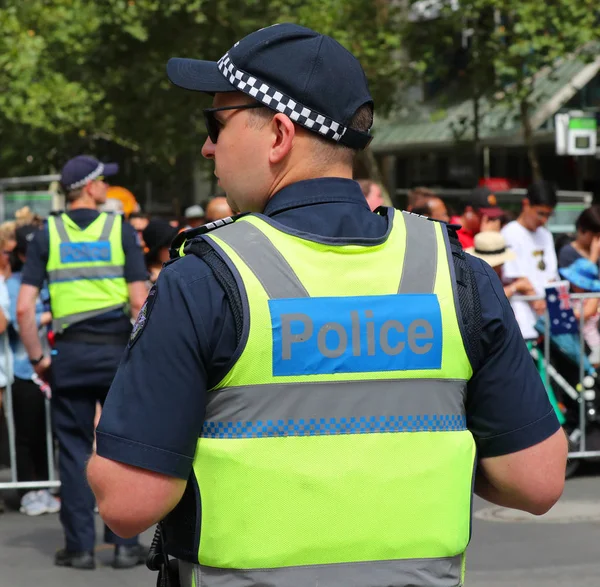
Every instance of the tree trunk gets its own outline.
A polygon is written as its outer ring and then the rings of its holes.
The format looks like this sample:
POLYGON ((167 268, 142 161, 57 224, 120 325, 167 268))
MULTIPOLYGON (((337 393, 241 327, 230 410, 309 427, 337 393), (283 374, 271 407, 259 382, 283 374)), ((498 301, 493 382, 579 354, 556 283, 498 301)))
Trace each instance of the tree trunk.
POLYGON ((481 168, 480 161, 481 157, 480 140, 480 99, 477 88, 475 88, 475 93, 473 99, 473 154, 474 160, 473 171, 475 178, 474 185, 478 185, 481 175, 481 168))
POLYGON ((536 149, 533 140, 533 131, 529 114, 529 103, 525 98, 520 104, 521 120, 523 131, 525 146, 526 146, 528 159, 531 167, 533 181, 538 181, 543 179, 536 149))
POLYGON ((382 189, 382 195, 386 206, 392 206, 393 204, 390 197, 388 189, 374 155, 371 149, 368 148, 362 151, 359 151, 358 158, 367 170, 368 178, 379 184, 382 189))

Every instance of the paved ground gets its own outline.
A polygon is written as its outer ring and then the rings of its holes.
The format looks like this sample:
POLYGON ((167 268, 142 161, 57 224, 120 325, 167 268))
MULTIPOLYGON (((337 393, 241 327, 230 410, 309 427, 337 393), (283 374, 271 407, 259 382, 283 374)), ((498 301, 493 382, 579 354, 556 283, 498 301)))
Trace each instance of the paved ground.
MULTIPOLYGON (((494 518, 512 513, 492 511, 493 515, 485 516, 490 506, 479 500, 474 504, 477 514, 473 526, 473 536, 468 558, 468 587, 583 587, 597 587, 600 583, 600 478, 600 470, 588 467, 584 474, 568 482, 560 510, 556 510, 554 522, 517 522, 487 521, 480 517, 494 518), (585 521, 566 521, 571 514, 577 519, 593 517, 585 521)), ((100 545, 97 555, 98 569, 92 572, 57 568, 52 565, 53 554, 63 543, 57 515, 30 518, 10 511, 0 516, 0 587, 107 587, 115 585, 126 587, 147 587, 155 585, 156 575, 142 567, 125 571, 116 571, 110 568, 111 552, 100 545)), ((151 540, 151 533, 146 533, 142 540, 148 545, 151 540)), ((99 536, 101 527, 98 519, 99 536)))

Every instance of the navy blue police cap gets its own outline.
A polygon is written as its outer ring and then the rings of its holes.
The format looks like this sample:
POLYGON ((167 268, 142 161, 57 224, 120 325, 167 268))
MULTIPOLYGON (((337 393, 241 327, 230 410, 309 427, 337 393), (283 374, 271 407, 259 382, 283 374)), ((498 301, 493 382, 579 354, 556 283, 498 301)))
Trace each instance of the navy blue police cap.
POLYGON ((69 160, 64 166, 61 172, 60 182, 65 190, 69 192, 83 187, 89 182, 101 177, 108 177, 114 175, 118 172, 119 168, 118 163, 103 163, 93 157, 85 155, 81 155, 69 160))
POLYGON ((330 37, 298 25, 286 23, 268 27, 252 33, 234 45, 218 62, 173 57, 167 64, 167 74, 172 83, 185 89, 209 93, 241 91, 273 110, 284 113, 296 123, 331 140, 354 149, 365 149, 372 138, 370 134, 350 129, 348 125, 356 111, 365 104, 373 104, 365 74, 358 60, 340 44, 330 37))

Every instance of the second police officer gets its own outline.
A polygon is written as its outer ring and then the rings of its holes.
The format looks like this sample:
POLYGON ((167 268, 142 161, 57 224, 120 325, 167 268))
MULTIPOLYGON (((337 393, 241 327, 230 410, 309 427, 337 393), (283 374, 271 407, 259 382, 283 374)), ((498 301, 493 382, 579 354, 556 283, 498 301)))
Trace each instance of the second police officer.
POLYGON ((472 491, 497 504, 541 514, 550 508, 563 492, 567 444, 493 269, 460 251, 454 231, 423 218, 384 208, 372 214, 352 174, 354 154, 369 145, 373 105, 361 64, 335 40, 300 26, 283 23, 248 35, 217 62, 173 58, 167 67, 170 80, 184 89, 214 94, 213 107, 204 111, 208 133, 202 154, 215 162, 215 172, 233 210, 246 215, 197 230, 202 234, 180 247, 185 256, 165 266, 141 313, 109 395, 98 430, 97 450, 87 470, 103 519, 120 535, 131 536, 162 520, 165 551, 178 560, 182 586, 311 585, 453 587, 463 584, 465 551, 469 542, 472 491))
MULTIPOLYGON (((95 539, 94 498, 85 478, 85 464, 91 453, 94 439, 94 419, 97 402, 103 404, 131 330, 130 316, 136 317, 144 301, 146 292, 144 258, 134 230, 118 215, 98 212, 97 208, 105 202, 108 188, 105 178, 118 172, 117 164, 104 164, 92 157, 78 156, 66 163, 61 174, 61 184, 66 195, 67 212, 50 216, 47 226, 36 233, 28 249, 18 301, 17 313, 21 337, 35 371, 41 377, 50 381, 53 392, 51 404, 53 427, 59 446, 59 469, 61 484, 61 521, 65 534, 65 547, 56 553, 55 565, 93 570, 95 539), (47 280, 55 341, 51 355, 43 353, 35 317, 35 306, 40 290, 47 280)), ((146 553, 136 536, 124 540, 106 527, 104 541, 115 545, 114 567, 127 568, 142 563, 146 553)))

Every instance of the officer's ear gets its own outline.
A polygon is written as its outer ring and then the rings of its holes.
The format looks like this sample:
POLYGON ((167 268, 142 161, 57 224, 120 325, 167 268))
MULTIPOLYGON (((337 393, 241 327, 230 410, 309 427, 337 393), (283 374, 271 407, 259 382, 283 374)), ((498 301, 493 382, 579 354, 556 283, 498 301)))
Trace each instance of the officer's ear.
POLYGON ((281 113, 278 113, 272 118, 270 126, 272 131, 272 139, 269 157, 269 162, 272 164, 280 163, 290 152, 292 148, 293 140, 296 134, 296 127, 289 117, 281 113))

